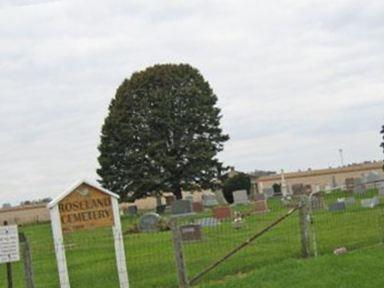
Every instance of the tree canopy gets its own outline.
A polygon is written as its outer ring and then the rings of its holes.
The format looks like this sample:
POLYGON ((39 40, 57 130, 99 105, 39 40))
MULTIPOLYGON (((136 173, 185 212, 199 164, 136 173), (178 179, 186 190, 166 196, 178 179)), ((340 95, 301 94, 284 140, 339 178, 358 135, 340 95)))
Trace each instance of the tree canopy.
POLYGON ((212 186, 212 180, 219 175, 223 165, 216 157, 217 153, 223 150, 223 143, 229 139, 228 135, 223 134, 220 124, 220 109, 216 106, 217 97, 213 92, 209 84, 196 69, 187 64, 164 64, 154 66, 133 74, 129 79, 125 79, 119 87, 109 106, 109 113, 103 124, 99 148, 100 154, 98 158, 100 166, 97 172, 101 178, 100 182, 105 187, 117 193, 125 200, 132 200, 163 191, 173 192, 177 198, 181 198, 181 189, 208 188, 212 186))

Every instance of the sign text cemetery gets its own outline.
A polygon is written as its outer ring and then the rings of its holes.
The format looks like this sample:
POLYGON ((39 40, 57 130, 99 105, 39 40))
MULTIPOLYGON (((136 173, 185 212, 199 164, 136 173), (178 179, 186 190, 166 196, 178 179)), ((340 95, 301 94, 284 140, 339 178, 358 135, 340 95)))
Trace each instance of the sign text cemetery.
POLYGON ((112 226, 114 222, 112 207, 111 196, 105 194, 92 187, 83 184, 78 188, 76 189, 76 193, 72 193, 66 197, 58 204, 62 228, 64 232, 67 232, 84 229, 88 229, 106 226, 112 226))

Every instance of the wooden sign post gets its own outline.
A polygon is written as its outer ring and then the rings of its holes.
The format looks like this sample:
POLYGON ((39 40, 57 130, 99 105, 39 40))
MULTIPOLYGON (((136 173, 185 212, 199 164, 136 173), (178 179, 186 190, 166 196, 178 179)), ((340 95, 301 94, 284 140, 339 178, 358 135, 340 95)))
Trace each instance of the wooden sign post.
POLYGON ((126 263, 123 239, 122 235, 120 218, 118 202, 119 196, 107 190, 85 181, 81 181, 66 191, 47 205, 50 211, 52 229, 57 263, 61 288, 70 288, 70 284, 66 260, 63 232, 71 232, 80 230, 111 226, 113 233, 115 248, 117 268, 119 278, 120 288, 129 288, 128 276, 126 267, 126 263))

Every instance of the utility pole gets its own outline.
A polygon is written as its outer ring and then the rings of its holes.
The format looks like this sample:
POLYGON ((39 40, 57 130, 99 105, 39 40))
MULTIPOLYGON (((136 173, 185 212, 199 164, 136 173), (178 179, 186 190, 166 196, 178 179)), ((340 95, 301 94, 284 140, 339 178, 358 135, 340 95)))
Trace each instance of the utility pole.
POLYGON ((344 160, 343 153, 343 149, 339 148, 341 149, 338 150, 340 155, 341 166, 344 166, 344 160))

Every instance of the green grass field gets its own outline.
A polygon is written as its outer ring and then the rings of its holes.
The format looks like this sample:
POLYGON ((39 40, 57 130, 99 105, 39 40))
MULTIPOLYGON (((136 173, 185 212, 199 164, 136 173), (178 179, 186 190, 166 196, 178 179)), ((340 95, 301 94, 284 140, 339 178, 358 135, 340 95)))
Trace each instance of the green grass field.
MULTIPOLYGON (((199 282, 198 287, 381 287, 377 267, 383 267, 384 249, 381 245, 383 237, 383 209, 382 205, 373 209, 361 208, 358 203, 343 212, 314 211, 311 233, 312 252, 316 247, 319 257, 306 260, 300 259, 300 234, 297 212, 274 229, 261 237, 207 275, 199 282), (334 248, 344 246, 353 252, 340 256, 332 255, 334 248)), ((67 260, 72 287, 118 287, 114 250, 111 229, 102 229, 65 234, 67 260)), ((176 273, 170 231, 165 232, 128 234, 124 237, 128 271, 131 287, 136 288, 161 287, 177 287, 176 273)), ((233 229, 229 220, 218 226, 203 229, 204 237, 202 241, 184 244, 184 249, 189 278, 193 276, 277 218, 286 213, 287 208, 283 208, 277 198, 268 201, 270 212, 266 214, 249 216, 240 230, 233 229)), ((59 287, 54 251, 51 233, 50 223, 20 227, 29 239, 32 253, 36 286, 40 288, 59 287)), ((21 262, 13 265, 15 287, 25 287, 21 262)), ((138 221, 138 217, 122 217, 123 231, 138 221)), ((0 265, 0 287, 6 287, 5 278, 5 265, 0 265)), ((326 196, 327 205, 334 202, 336 198, 343 196, 342 192, 326 196)), ((183 219, 184 224, 191 222, 197 217, 209 216, 211 212, 205 212, 192 218, 183 219)), ((243 211, 250 210, 251 206, 242 206, 235 208, 243 211)), ((377 191, 370 191, 365 197, 373 196, 377 191)))
POLYGON ((280 262, 257 269, 248 273, 240 273, 236 275, 227 276, 220 280, 211 282, 200 286, 202 288, 217 288, 221 287, 230 288, 270 288, 293 287, 327 288, 331 287, 346 288, 361 288, 384 287, 384 278, 382 273, 384 254, 384 246, 380 243, 379 245, 358 249, 344 255, 337 256, 329 254, 306 260, 288 258, 280 262))

